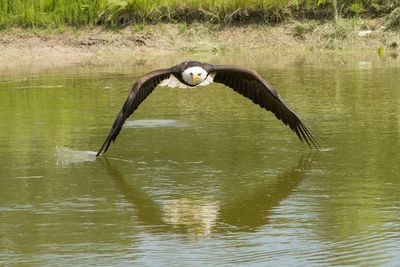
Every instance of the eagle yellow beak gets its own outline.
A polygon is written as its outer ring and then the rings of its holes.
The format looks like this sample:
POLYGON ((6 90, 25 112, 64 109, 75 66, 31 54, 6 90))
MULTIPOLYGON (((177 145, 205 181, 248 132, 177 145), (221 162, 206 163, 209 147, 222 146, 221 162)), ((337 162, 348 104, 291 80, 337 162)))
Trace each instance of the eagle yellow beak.
POLYGON ((193 74, 191 77, 193 83, 194 81, 194 83, 199 81, 200 80, 200 76, 196 74, 193 74))

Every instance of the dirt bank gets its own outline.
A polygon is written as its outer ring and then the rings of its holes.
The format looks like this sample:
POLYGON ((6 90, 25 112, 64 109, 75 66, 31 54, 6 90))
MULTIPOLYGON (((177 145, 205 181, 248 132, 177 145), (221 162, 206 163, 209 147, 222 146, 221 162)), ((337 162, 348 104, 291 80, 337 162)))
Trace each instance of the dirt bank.
POLYGON ((201 24, 195 24, 189 25, 177 24, 138 25, 120 30, 113 31, 100 27, 80 30, 68 29, 62 32, 51 32, 44 30, 9 29, 0 33, 0 64, 24 64, 28 63, 51 64, 66 64, 82 62, 95 62, 118 57, 142 57, 150 55, 160 55, 182 51, 205 51, 216 52, 234 49, 302 50, 326 49, 333 50, 376 50, 380 47, 395 54, 400 43, 400 32, 385 31, 380 20, 343 20, 336 24, 311 21, 301 22, 292 22, 275 26, 252 25, 223 27, 217 25, 201 24))

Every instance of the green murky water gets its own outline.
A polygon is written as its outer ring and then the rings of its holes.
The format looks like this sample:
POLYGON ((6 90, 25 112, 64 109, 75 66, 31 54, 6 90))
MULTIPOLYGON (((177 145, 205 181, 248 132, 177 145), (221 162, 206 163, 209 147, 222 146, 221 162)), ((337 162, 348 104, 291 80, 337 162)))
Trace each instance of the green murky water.
MULTIPOLYGON (((102 143, 134 80, 153 68, 154 61, 113 62, 109 64, 42 67, 14 66, 3 70, 0 75, 0 265, 75 266, 89 265, 136 266, 176 266, 233 265, 286 266, 379 265, 396 266, 400 260, 400 60, 387 57, 380 59, 374 54, 352 55, 340 54, 310 55, 191 55, 192 59, 206 58, 213 63, 227 62, 254 68, 272 84, 320 136, 322 149, 313 153, 270 113, 264 111, 230 89, 217 85, 195 89, 157 89, 136 112, 105 156, 95 161, 94 154, 102 143)), ((168 56, 157 68, 179 63, 184 57, 168 56)))

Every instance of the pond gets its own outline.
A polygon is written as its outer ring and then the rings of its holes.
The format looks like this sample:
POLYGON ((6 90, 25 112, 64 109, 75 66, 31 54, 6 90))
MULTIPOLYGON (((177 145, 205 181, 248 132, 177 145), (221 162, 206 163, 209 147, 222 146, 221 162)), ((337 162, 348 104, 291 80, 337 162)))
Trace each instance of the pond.
POLYGON ((48 66, 1 66, 0 88, 0 261, 2 265, 117 266, 213 266, 236 265, 268 266, 397 265, 400 257, 400 59, 388 57, 379 58, 375 52, 351 53, 306 52, 289 54, 281 52, 230 52, 220 54, 187 52, 181 55, 168 55, 161 59, 136 59, 98 64, 84 64, 48 66), (171 66, 188 58, 222 64, 226 63, 239 65, 254 69, 270 82, 319 137, 320 151, 311 150, 299 141, 293 132, 272 115, 230 89, 218 84, 192 89, 157 88, 129 119, 118 138, 106 154, 96 159, 95 154, 103 142, 134 81, 151 69, 171 66))

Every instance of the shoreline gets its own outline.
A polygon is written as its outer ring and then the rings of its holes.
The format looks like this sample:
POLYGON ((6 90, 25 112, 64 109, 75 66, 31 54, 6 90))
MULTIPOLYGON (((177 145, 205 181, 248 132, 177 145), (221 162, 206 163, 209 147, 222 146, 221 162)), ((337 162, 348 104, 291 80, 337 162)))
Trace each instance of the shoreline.
POLYGON ((254 24, 250 25, 221 27, 217 25, 203 24, 166 24, 146 25, 127 27, 118 31, 109 30, 102 27, 96 27, 88 29, 67 29, 62 32, 50 32, 44 29, 35 30, 16 28, 0 31, 0 65, 46 64, 48 65, 85 63, 99 63, 115 59, 156 57, 169 54, 194 52, 219 53, 235 50, 262 50, 279 52, 302 51, 377 51, 380 47, 385 51, 395 56, 399 53, 400 37, 400 32, 392 31, 385 31, 379 19, 369 20, 343 20, 336 24, 330 22, 322 23, 315 21, 295 21, 272 26, 254 24))

